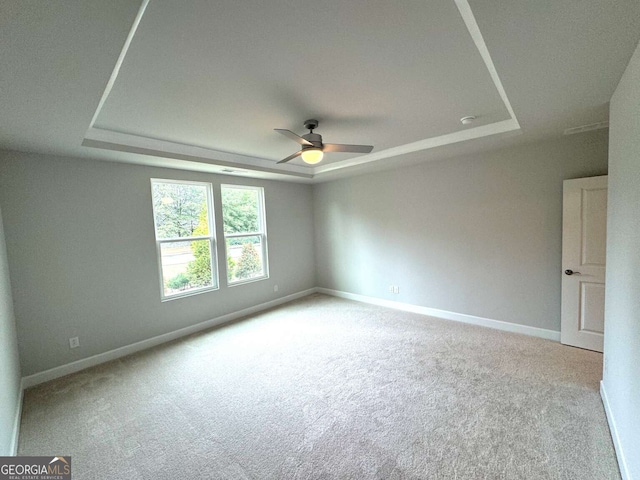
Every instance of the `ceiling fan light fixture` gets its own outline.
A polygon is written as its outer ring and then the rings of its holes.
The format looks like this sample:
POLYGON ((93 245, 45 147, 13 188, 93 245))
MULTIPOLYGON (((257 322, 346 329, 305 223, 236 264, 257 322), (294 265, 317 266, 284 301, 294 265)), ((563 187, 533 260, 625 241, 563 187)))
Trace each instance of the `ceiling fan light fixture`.
POLYGON ((323 151, 319 148, 308 148, 303 150, 301 156, 303 161, 308 164, 313 165, 319 163, 323 158, 323 151))

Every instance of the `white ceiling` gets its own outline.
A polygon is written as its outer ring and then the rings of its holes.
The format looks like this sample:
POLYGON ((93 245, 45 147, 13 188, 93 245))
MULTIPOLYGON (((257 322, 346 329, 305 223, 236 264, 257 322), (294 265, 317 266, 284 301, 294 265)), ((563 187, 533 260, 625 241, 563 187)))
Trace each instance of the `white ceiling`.
POLYGON ((452 151, 465 152, 559 136, 566 128, 607 120, 608 101, 640 37, 640 3, 636 0, 515 0, 349 1, 337 0, 282 2, 207 0, 184 2, 164 0, 61 1, 13 0, 1 2, 0 57, 1 65, 0 147, 4 148, 214 172, 229 169, 251 176, 311 182, 415 162, 446 158, 452 151), (282 127, 303 135, 302 122, 317 117, 325 142, 375 145, 373 153, 366 155, 328 153, 322 163, 313 168, 298 160, 277 166, 276 161, 298 150, 298 145, 272 130, 282 127), (460 125, 460 117, 475 114, 479 119, 470 126, 460 125))

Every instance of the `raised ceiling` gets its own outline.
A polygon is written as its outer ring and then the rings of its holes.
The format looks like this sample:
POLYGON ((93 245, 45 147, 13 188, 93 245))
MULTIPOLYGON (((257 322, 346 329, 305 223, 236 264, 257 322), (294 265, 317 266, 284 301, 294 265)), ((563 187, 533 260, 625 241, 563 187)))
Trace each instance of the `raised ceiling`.
MULTIPOLYGON (((168 0, 152 0, 146 9, 111 90, 93 127, 277 161, 289 155, 297 146, 274 132, 275 126, 305 133, 302 124, 307 117, 320 119, 320 132, 333 142, 371 144, 381 150, 461 130, 460 117, 475 113, 479 125, 509 119, 509 114, 455 4, 449 0, 425 2, 408 1, 372 3, 368 0, 322 2, 302 0, 296 2, 232 1, 200 2, 197 8, 184 8, 184 4, 168 0)), ((329 162, 347 158, 348 154, 326 155, 329 162)))
POLYGON ((342 0, 176 2, 161 0, 98 2, 3 1, 3 17, 9 20, 0 33, 2 63, 11 69, 1 82, 4 107, 0 115, 1 147, 206 171, 234 170, 248 175, 309 181, 349 174, 355 165, 376 167, 441 158, 453 145, 460 151, 472 151, 479 141, 492 146, 559 135, 565 128, 607 120, 608 101, 639 38, 640 3, 635 0, 582 0, 562 1, 434 0, 430 2, 342 0), (371 155, 328 153, 322 163, 311 168, 299 159, 280 166, 276 162, 297 150, 298 145, 272 131, 284 127, 302 135, 306 118, 318 118, 325 142, 375 145, 371 155), (469 114, 479 118, 466 127, 459 120, 469 114))

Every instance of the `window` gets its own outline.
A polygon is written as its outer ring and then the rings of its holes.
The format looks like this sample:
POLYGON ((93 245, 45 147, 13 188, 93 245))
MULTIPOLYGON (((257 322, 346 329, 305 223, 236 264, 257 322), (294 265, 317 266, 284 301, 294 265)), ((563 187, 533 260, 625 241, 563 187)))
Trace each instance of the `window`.
POLYGON ((227 275, 229 285, 243 283, 268 278, 268 270, 264 205, 264 188, 247 186, 221 185, 224 232, 227 260, 227 275))
POLYGON ((215 232, 212 209, 212 189, 211 184, 206 183, 151 179, 155 230, 158 259, 160 267, 161 289, 163 300, 210 290, 217 288, 217 273, 215 253, 215 232))

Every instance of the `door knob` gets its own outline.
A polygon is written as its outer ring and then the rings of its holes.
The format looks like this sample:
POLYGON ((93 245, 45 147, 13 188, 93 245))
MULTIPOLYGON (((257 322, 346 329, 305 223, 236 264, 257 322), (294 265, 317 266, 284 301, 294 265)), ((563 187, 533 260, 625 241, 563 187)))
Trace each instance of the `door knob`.
POLYGON ((570 269, 566 269, 564 273, 569 276, 575 274, 580 274, 580 272, 574 271, 570 269))

